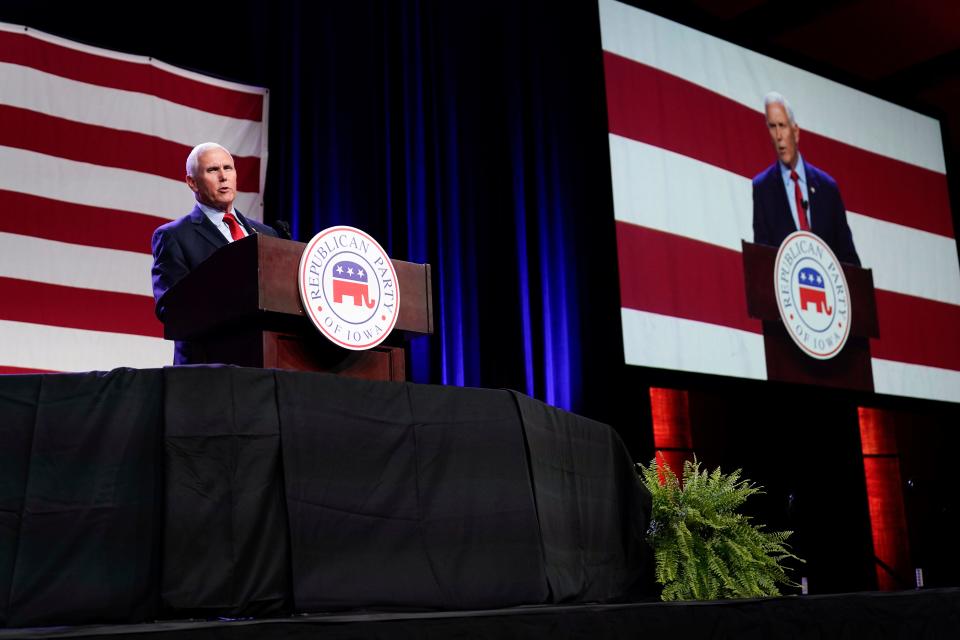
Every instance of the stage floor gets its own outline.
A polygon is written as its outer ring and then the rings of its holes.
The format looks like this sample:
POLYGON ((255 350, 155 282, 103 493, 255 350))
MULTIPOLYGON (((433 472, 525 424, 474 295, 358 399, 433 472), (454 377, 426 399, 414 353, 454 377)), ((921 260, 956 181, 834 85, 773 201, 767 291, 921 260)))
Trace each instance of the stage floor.
POLYGON ((0 630, 0 640, 35 638, 99 638, 114 640, 143 637, 152 640, 192 638, 203 639, 306 638, 548 638, 552 640, 575 638, 846 638, 877 640, 885 638, 960 638, 960 588, 883 593, 860 593, 685 603, 641 602, 599 605, 547 605, 471 611, 428 612, 359 612, 305 615, 272 619, 171 621, 131 625, 59 627, 0 630))

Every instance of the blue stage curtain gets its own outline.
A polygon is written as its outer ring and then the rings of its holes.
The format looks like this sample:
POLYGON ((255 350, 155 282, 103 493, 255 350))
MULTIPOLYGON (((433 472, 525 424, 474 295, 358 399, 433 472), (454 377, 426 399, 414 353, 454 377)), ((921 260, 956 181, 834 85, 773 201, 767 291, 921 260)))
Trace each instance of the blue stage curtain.
POLYGON ((296 239, 305 240, 328 225, 349 224, 370 231, 394 258, 433 264, 436 335, 411 343, 409 374, 414 381, 473 386, 511 387, 565 409, 582 410, 582 375, 587 311, 600 307, 610 318, 592 324, 598 338, 618 346, 616 264, 606 145, 601 57, 595 5, 560 7, 548 2, 447 3, 408 1, 313 5, 292 3, 266 19, 276 21, 266 55, 273 56, 267 218, 289 219, 296 239))

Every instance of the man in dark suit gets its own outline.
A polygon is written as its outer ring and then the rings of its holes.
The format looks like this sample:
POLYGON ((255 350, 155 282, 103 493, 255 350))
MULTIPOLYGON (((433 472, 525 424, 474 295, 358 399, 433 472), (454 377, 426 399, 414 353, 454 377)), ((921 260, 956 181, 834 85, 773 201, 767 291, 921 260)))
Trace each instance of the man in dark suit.
MULTIPOLYGON (((231 154, 222 145, 207 142, 196 146, 188 156, 186 164, 186 183, 195 194, 196 204, 190 213, 179 219, 161 226, 154 233, 152 239, 153 264, 152 273, 156 315, 163 322, 166 311, 164 297, 167 291, 219 248, 253 233, 278 236, 272 228, 243 216, 233 208, 237 186, 236 169, 231 154)), ((187 364, 205 362, 197 344, 177 341, 175 347, 174 364, 187 364)))
POLYGON ((799 154, 798 145, 800 132, 791 108, 784 97, 772 91, 764 99, 767 128, 778 158, 776 162, 753 179, 753 216, 754 242, 777 247, 791 233, 800 229, 812 231, 827 243, 840 261, 860 265, 838 186, 832 177, 810 164, 799 154))

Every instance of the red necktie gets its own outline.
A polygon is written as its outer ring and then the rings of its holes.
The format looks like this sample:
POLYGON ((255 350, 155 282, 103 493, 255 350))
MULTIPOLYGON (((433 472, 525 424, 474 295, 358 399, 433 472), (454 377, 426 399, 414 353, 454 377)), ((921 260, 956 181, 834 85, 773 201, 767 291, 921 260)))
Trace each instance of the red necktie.
POLYGON ((231 213, 225 213, 223 219, 230 229, 231 236, 234 241, 244 238, 245 235, 236 217, 231 213))
POLYGON ((799 176, 795 170, 791 170, 790 177, 794 181, 796 205, 799 223, 799 229, 806 231, 810 228, 808 223, 801 189, 799 183, 799 176))

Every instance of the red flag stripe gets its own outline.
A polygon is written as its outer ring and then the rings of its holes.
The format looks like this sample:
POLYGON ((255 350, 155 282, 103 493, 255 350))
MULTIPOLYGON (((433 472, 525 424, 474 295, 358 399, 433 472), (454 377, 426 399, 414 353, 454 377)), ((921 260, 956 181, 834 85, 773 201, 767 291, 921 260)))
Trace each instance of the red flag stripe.
POLYGON ((151 253, 150 241, 153 231, 170 219, 137 213, 89 206, 4 190, 0 190, 0 211, 4 212, 0 219, 0 232, 5 232, 88 246, 142 253, 151 253))
POLYGON ((5 304, 0 305, 0 320, 4 320, 53 326, 156 337, 163 337, 162 325, 154 316, 154 302, 152 297, 63 286, 4 277, 0 277, 0 298, 5 304))
MULTIPOLYGON (((761 333, 761 323, 747 317, 741 253, 683 237, 617 221, 617 234, 621 284, 622 307, 761 333)), ((871 354, 878 358, 960 371, 960 343, 954 339, 960 323, 960 306, 877 289, 876 296, 881 338, 871 340, 871 354)))
MULTIPOLYGON (((773 162, 774 156, 758 112, 714 92, 655 68, 604 51, 609 127, 610 132, 688 156, 746 177, 751 178, 773 162)), ((801 129, 801 150, 812 163, 824 169, 838 181, 847 209, 867 216, 954 238, 946 175, 862 149, 801 129)))
POLYGON ((960 326, 960 306, 952 305, 926 299, 888 291, 876 290, 876 298, 880 335, 879 339, 871 339, 871 355, 878 358, 956 370, 960 370, 960 340, 955 339, 960 326))
MULTIPOLYGON (((0 105, 0 122, 5 123, 0 129, 0 145, 27 150, 93 164, 142 172, 179 181, 184 179, 184 164, 191 147, 144 134, 77 122, 7 105, 0 105)), ((256 157, 235 157, 239 191, 256 193, 259 189, 260 159, 256 157)))
POLYGON ((0 62, 17 64, 78 81, 106 87, 143 93, 205 111, 231 117, 262 121, 264 95, 213 85, 188 78, 143 62, 134 62, 82 51, 44 40, 29 33, 18 33, 0 30, 0 62))
POLYGON ((627 308, 704 322, 756 333, 762 332, 760 321, 749 318, 747 311, 741 253, 684 237, 618 221, 617 234, 621 298, 621 305, 627 308))
POLYGON ((56 373, 58 371, 43 369, 26 368, 0 365, 0 375, 12 375, 33 374, 56 373))

